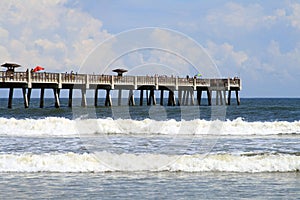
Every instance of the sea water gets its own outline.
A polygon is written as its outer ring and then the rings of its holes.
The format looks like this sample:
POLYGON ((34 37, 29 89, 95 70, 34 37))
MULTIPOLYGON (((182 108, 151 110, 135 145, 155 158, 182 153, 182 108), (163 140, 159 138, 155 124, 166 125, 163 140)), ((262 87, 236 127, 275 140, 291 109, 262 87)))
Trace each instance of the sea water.
POLYGON ((223 106, 227 112, 220 119, 213 117, 213 107, 205 106, 171 107, 165 106, 103 107, 105 106, 81 108, 79 102, 74 101, 74 108, 66 107, 68 99, 61 99, 61 109, 54 108, 52 99, 45 99, 45 108, 39 109, 39 99, 32 99, 29 109, 24 109, 22 99, 14 99, 13 109, 7 109, 7 99, 0 99, 0 137, 0 172, 1 176, 0 193, 1 199, 108 199, 139 199, 143 197, 154 199, 162 198, 176 199, 297 199, 300 195, 300 99, 242 99, 242 104, 238 107, 233 100, 232 106, 223 106))

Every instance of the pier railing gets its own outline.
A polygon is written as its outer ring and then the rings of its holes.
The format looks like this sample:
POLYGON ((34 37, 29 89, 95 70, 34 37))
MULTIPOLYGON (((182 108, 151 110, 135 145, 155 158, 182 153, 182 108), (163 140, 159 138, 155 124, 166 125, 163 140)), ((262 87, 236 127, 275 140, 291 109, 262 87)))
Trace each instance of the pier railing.
POLYGON ((224 101, 228 105, 230 105, 231 94, 232 90, 236 92, 237 105, 241 104, 238 93, 241 88, 241 81, 238 77, 232 78, 191 78, 187 77, 185 78, 170 76, 172 77, 155 75, 156 76, 120 76, 88 74, 66 73, 31 72, 27 70, 26 72, 16 72, 7 70, 9 71, 0 71, 0 88, 9 88, 8 108, 12 108, 13 92, 15 88, 22 88, 25 109, 29 107, 30 96, 32 88, 38 88, 41 90, 40 97, 40 107, 44 107, 44 90, 48 88, 53 89, 55 102, 55 107, 59 108, 60 104, 59 97, 60 89, 69 89, 69 97, 68 106, 72 107, 72 101, 73 89, 81 89, 82 95, 81 106, 87 106, 86 95, 87 89, 95 89, 95 94, 94 105, 97 106, 98 98, 98 89, 106 90, 105 102, 105 106, 112 106, 112 100, 110 94, 110 90, 119 89, 118 104, 121 106, 122 90, 129 90, 128 103, 130 105, 134 105, 133 90, 140 90, 140 105, 143 104, 144 89, 151 92, 146 92, 147 105, 156 104, 154 90, 161 90, 160 101, 160 105, 163 105, 164 93, 165 90, 169 90, 168 105, 195 105, 194 100, 194 93, 196 90, 197 96, 197 104, 201 106, 201 96, 203 91, 207 93, 208 105, 212 105, 213 101, 212 92, 216 92, 216 105, 222 105, 224 101), (175 95, 174 91, 178 91, 178 103, 175 102, 175 95), (228 97, 226 100, 226 93, 227 92, 228 97))
POLYGON ((186 78, 162 76, 123 76, 101 75, 90 74, 60 73, 52 73, 40 72, 36 73, 32 72, 20 72, 8 73, 4 71, 0 71, 0 82, 11 83, 24 83, 29 85, 34 84, 38 84, 49 83, 61 85, 64 84, 83 84, 112 85, 122 85, 126 86, 130 85, 137 86, 143 85, 162 86, 175 86, 176 88, 181 87, 192 87, 195 89, 198 87, 209 87, 215 90, 219 88, 223 88, 228 91, 231 88, 241 88, 241 80, 238 78, 228 78, 220 79, 214 78, 210 79, 204 78, 186 78))

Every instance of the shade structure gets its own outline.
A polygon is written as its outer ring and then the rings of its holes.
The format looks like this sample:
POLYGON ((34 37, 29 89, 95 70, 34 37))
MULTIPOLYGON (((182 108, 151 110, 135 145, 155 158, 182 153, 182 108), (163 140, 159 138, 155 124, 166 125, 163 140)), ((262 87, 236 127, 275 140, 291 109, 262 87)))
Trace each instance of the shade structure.
POLYGON ((13 67, 15 68, 16 67, 21 67, 21 65, 16 63, 5 63, 0 66, 8 68, 13 67))
POLYGON ((118 76, 122 76, 123 74, 124 73, 129 71, 125 69, 123 69, 117 68, 119 69, 115 69, 111 71, 119 73, 118 74, 118 76))
POLYGON ((14 71, 15 68, 20 67, 21 67, 21 65, 16 63, 5 63, 0 66, 5 67, 6 67, 8 71, 14 71))
POLYGON ((33 72, 37 72, 43 70, 44 70, 44 68, 40 66, 36 66, 33 70, 33 72))

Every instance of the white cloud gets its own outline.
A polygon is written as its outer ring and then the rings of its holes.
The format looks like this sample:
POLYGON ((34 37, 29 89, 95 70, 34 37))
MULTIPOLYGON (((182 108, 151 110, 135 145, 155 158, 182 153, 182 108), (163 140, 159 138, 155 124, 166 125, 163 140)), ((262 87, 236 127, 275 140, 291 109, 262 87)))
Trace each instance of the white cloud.
POLYGON ((224 44, 219 45, 211 41, 207 41, 207 50, 214 60, 218 66, 223 72, 228 71, 231 73, 235 71, 239 69, 237 68, 244 68, 244 63, 248 61, 248 56, 245 52, 241 51, 235 51, 234 46, 227 43, 222 43, 224 44))
POLYGON ((243 5, 243 4, 233 2, 229 2, 222 7, 209 11, 205 18, 208 25, 214 28, 215 33, 222 33, 222 31, 226 30, 225 32, 232 30, 235 34, 236 32, 240 33, 245 31, 249 32, 258 30, 262 28, 269 28, 276 24, 283 22, 283 24, 290 23, 294 27, 300 28, 300 4, 294 4, 285 7, 272 10, 268 10, 268 8, 264 7, 260 4, 255 3, 243 5), (291 7, 292 13, 288 16, 289 8, 287 7, 291 7))
POLYGON ((260 5, 256 4, 250 4, 249 6, 245 6, 235 3, 231 2, 226 4, 224 8, 212 11, 206 16, 206 20, 211 24, 221 24, 225 26, 234 27, 243 27, 248 29, 252 29, 258 24, 259 24, 262 19, 261 16, 263 16, 263 9, 260 5))
POLYGON ((268 82, 268 84, 274 84, 274 86, 282 86, 289 87, 289 85, 293 84, 293 87, 299 84, 299 78, 300 74, 299 70, 300 56, 300 45, 286 52, 282 52, 280 48, 280 44, 276 41, 273 40, 260 54, 254 53, 248 56, 248 58, 245 62, 241 72, 246 75, 248 79, 262 83, 268 82))
POLYGON ((292 26, 298 29, 300 29, 300 4, 294 3, 295 4, 291 4, 290 7, 292 9, 292 13, 289 15, 287 17, 289 21, 292 26))
POLYGON ((289 78, 289 79, 294 76, 293 80, 294 79, 298 79, 298 77, 294 75, 300 75, 299 71, 300 57, 300 45, 299 45, 287 52, 282 52, 280 49, 280 45, 279 43, 275 41, 271 41, 270 46, 269 44, 268 50, 269 62, 272 67, 272 69, 271 67, 273 73, 282 76, 286 76, 282 78, 289 78))
POLYGON ((76 70, 75 67, 79 67, 81 63, 91 50, 100 42, 110 36, 102 27, 102 22, 85 13, 78 9, 67 7, 67 0, 45 0, 39 1, 31 0, 25 1, 11 0, 5 0, 0 2, 0 6, 2 9, 0 16, 0 35, 2 39, 0 42, 0 52, 7 52, 2 54, 0 62, 5 62, 8 60, 20 63, 26 66, 33 67, 37 65, 47 66, 47 70, 54 71, 76 70))

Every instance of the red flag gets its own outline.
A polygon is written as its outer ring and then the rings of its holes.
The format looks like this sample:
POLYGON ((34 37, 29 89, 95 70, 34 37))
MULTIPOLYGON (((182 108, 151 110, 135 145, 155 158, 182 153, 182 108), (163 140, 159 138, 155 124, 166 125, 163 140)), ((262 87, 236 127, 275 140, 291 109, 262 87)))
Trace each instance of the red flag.
POLYGON ((36 66, 33 70, 33 72, 37 72, 43 70, 44 70, 44 68, 40 66, 36 66))

